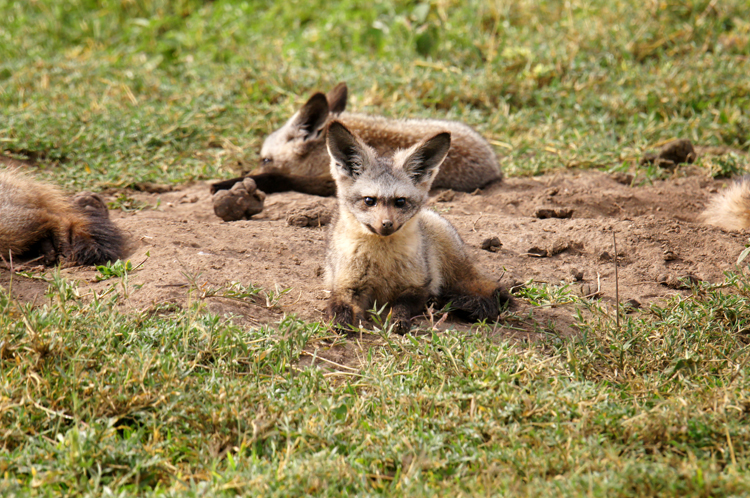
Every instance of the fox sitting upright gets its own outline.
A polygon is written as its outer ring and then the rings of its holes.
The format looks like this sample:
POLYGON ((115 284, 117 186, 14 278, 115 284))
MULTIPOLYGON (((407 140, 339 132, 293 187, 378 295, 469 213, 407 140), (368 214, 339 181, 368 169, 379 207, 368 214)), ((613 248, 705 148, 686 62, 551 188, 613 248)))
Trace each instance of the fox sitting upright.
MULTIPOLYGON (((426 136, 446 131, 451 133, 452 141, 444 163, 434 179, 433 187, 470 192, 502 179, 502 172, 493 149, 485 139, 470 127, 460 122, 434 119, 412 119, 398 120, 375 116, 345 112, 348 93, 346 84, 342 82, 327 94, 315 93, 284 125, 266 138, 261 149, 261 173, 251 175, 258 188, 267 194, 290 190, 316 195, 331 196, 336 194, 336 185, 329 172, 329 159, 326 149, 326 134, 330 123, 334 120, 341 122, 360 137, 362 141, 382 155, 392 154, 397 149, 410 147, 426 136)), ((212 192, 230 188, 243 178, 237 178, 212 184, 212 192)))
POLYGON ((411 318, 423 311, 429 298, 436 298, 440 305, 450 302, 455 313, 469 320, 496 319, 499 313, 499 304, 511 300, 506 291, 481 273, 472 262, 459 235, 449 222, 425 206, 430 188, 450 148, 451 133, 442 132, 389 156, 382 156, 354 135, 341 123, 334 121, 328 130, 327 147, 331 158, 330 169, 337 186, 338 211, 331 229, 326 262, 326 283, 332 292, 326 313, 340 326, 357 325, 374 304, 389 304, 396 331, 403 334, 409 330, 411 318))
POLYGON ((126 252, 126 238, 110 219, 106 205, 98 195, 88 192, 81 193, 68 200, 57 188, 38 182, 15 170, 0 169, 0 258, 7 261, 10 257, 24 259, 40 257, 45 265, 52 265, 61 260, 69 264, 88 265, 101 264, 123 258, 126 252))

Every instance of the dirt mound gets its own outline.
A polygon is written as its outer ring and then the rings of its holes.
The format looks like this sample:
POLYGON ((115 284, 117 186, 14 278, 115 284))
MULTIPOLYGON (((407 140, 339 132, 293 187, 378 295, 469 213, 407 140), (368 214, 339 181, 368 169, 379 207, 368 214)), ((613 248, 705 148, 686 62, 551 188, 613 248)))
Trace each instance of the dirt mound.
MULTIPOLYGON (((431 205, 454 224, 485 272, 509 286, 529 281, 570 284, 573 292, 613 302, 615 297, 613 233, 617 235, 620 301, 634 300, 642 305, 681 291, 679 277, 688 276, 713 282, 723 279, 722 271, 732 268, 748 237, 744 232, 729 232, 695 222, 709 195, 726 184, 697 175, 661 181, 638 187, 629 186, 632 178, 613 177, 602 173, 587 171, 528 178, 512 178, 487 190, 472 194, 444 191, 431 198, 431 205)), ((335 199, 289 193, 268 195, 264 211, 247 221, 225 222, 214 215, 208 184, 200 183, 169 192, 117 192, 119 205, 150 206, 136 211, 113 210, 112 216, 134 239, 136 248, 130 259, 135 264, 144 263, 130 275, 128 298, 120 300, 125 311, 146 311, 161 306, 184 306, 200 298, 214 314, 233 315, 240 324, 279 322, 284 313, 293 313, 305 320, 322 320, 327 296, 322 277, 325 249, 326 227, 318 223, 300 223, 295 213, 315 213, 321 219, 335 208, 335 199)), ((563 334, 572 333, 573 311, 570 307, 533 307, 519 300, 514 316, 501 323, 496 333, 529 337, 551 327, 563 334)), ((90 268, 66 268, 62 273, 81 282, 81 291, 104 292, 111 282, 96 282, 97 272, 90 268)), ((13 294, 24 300, 42 302, 44 287, 36 280, 16 275, 13 280, 13 294)), ((7 288, 10 272, 1 270, 0 284, 7 288)), ((439 327, 467 327, 450 321, 439 327)))

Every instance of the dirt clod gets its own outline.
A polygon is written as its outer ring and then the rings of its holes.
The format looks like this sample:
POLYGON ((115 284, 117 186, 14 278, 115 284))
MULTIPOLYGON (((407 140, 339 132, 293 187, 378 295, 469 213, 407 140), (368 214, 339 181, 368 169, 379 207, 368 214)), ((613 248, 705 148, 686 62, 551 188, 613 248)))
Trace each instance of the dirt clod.
POLYGON ((547 252, 550 257, 561 253, 569 249, 571 244, 567 238, 559 238, 551 245, 547 252))
POLYGON ((692 274, 686 274, 678 277, 672 274, 662 274, 657 278, 657 282, 671 289, 688 289, 702 281, 698 277, 692 274))
POLYGON ((491 237, 483 240, 481 244, 481 249, 492 252, 498 252, 502 246, 501 240, 497 237, 491 237))
POLYGON ((644 154, 641 160, 641 164, 653 164, 665 169, 673 169, 679 164, 694 162, 697 156, 695 150, 691 141, 687 139, 679 139, 668 143, 663 146, 657 154, 651 152, 644 154))
POLYGON ((294 209, 290 211, 286 219, 287 224, 291 226, 303 228, 304 227, 320 227, 329 224, 332 218, 332 212, 324 205, 317 204, 312 206, 294 209))
POLYGON ((536 246, 534 246, 527 250, 527 255, 534 257, 541 258, 547 257, 549 255, 548 254, 547 250, 536 246))
POLYGON ((546 219, 551 218, 564 219, 571 218, 574 211, 572 208, 556 207, 538 207, 535 212, 535 217, 539 219, 546 219))
POLYGON ((634 175, 630 173, 620 172, 614 172, 609 175, 613 180, 620 184, 628 186, 632 185, 634 179, 634 175))
POLYGON ((213 203, 214 213, 224 221, 235 221, 249 218, 254 215, 262 212, 265 198, 265 193, 258 190, 254 180, 248 177, 241 182, 236 183, 230 190, 221 190, 215 193, 212 199, 213 203))
POLYGON ((574 280, 575 281, 579 282, 583 281, 584 275, 584 273, 580 270, 576 268, 571 268, 570 273, 574 280))
POLYGON ((149 182, 142 182, 134 184, 134 189, 138 191, 150 193, 161 193, 170 192, 173 190, 173 186, 165 184, 161 184, 149 182))
POLYGON ((630 299, 626 301, 622 305, 625 310, 625 312, 629 314, 635 312, 636 310, 641 308, 641 304, 638 300, 634 299, 630 299))
POLYGON ((434 198, 438 202, 450 202, 454 200, 456 195, 454 191, 449 189, 441 192, 434 198))

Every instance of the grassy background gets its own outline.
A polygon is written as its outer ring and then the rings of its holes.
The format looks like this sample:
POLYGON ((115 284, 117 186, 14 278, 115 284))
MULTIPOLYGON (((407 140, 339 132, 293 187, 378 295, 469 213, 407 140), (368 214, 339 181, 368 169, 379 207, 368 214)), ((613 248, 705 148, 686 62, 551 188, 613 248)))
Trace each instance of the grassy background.
MULTIPOLYGON (((303 347, 331 339, 323 327, 289 319, 277 327, 243 330, 205 312, 199 299, 190 310, 158 310, 122 316, 114 304, 127 296, 127 277, 116 278, 107 294, 81 297, 73 284, 51 274, 49 300, 34 307, 18 304, 9 289, 0 290, 0 492, 3 496, 135 494, 328 494, 477 495, 481 494, 633 496, 726 496, 747 494, 750 453, 748 339, 750 285, 744 277, 729 275, 724 289, 709 286, 629 318, 617 332, 608 314, 593 307, 579 338, 564 340, 553 335, 534 345, 497 343, 481 325, 474 336, 452 333, 401 338, 384 334, 385 346, 371 351, 362 369, 334 373, 294 367, 303 347)), ((631 169, 644 149, 669 138, 688 137, 700 144, 750 149, 750 6, 744 1, 457 2, 265 2, 0 0, 0 144, 5 154, 34 159, 45 176, 71 189, 126 186, 144 181, 177 182, 226 176, 255 164, 263 137, 282 123, 316 88, 325 90, 344 79, 351 89, 350 109, 394 116, 435 116, 466 120, 494 142, 509 175, 522 175, 569 167, 631 169)), ((541 288, 534 299, 550 305, 564 291, 541 288)))
POLYGON ((629 168, 647 146, 675 137, 689 138, 702 145, 726 145, 745 150, 750 146, 750 6, 744 0, 710 1, 490 2, 379 2, 367 8, 358 2, 232 2, 108 0, 104 1, 0 0, 4 18, 0 27, 0 143, 5 152, 38 159, 58 182, 77 188, 125 186, 142 181, 184 181, 232 174, 228 170, 255 165, 263 136, 282 124, 315 89, 329 89, 338 81, 348 81, 351 91, 350 109, 393 116, 439 116, 466 121, 494 141, 509 175, 532 174, 563 167, 629 168))

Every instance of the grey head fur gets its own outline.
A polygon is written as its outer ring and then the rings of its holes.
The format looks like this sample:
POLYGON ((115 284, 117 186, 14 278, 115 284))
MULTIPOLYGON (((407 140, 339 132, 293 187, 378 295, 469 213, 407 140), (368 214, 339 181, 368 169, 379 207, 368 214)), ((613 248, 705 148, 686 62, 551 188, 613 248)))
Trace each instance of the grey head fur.
POLYGON ((340 206, 349 210, 359 222, 380 235, 388 235, 396 231, 419 211, 427 200, 430 187, 450 147, 450 133, 442 132, 407 149, 399 150, 392 156, 379 156, 374 149, 352 134, 341 122, 333 121, 328 130, 327 145, 331 160, 331 173, 336 182, 340 206), (393 223, 392 227, 372 226, 373 212, 376 207, 390 210, 385 219, 393 223))

